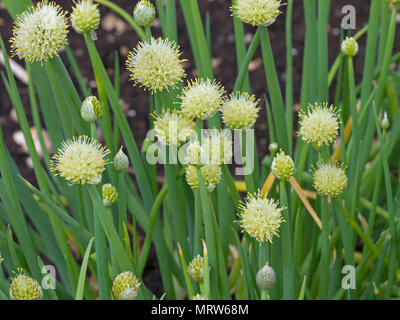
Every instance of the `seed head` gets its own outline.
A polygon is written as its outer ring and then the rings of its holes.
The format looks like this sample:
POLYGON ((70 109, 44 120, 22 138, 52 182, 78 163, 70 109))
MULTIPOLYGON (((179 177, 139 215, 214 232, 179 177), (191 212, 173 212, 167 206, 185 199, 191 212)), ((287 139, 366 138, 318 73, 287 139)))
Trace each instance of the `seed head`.
POLYGON ((137 3, 137 4, 134 10, 133 15, 135 22, 139 25, 143 27, 145 27, 151 24, 155 18, 156 12, 154 5, 148 0, 142 0, 137 3))
POLYGON ((109 150, 99 144, 95 139, 84 136, 79 136, 72 139, 64 141, 58 151, 58 154, 54 155, 51 162, 51 171, 55 172, 55 176, 60 176, 66 179, 70 184, 98 184, 101 180, 103 172, 107 163, 104 158, 109 152, 109 150))
POLYGON ((62 11, 60 7, 53 2, 41 1, 34 7, 32 7, 17 17, 13 30, 13 36, 10 40, 13 54, 29 62, 41 61, 46 61, 57 55, 63 45, 67 43, 67 36, 68 30, 66 12, 62 11))
POLYGON ((103 203, 105 207, 110 207, 117 201, 118 197, 118 193, 116 189, 113 185, 109 184, 104 184, 102 187, 102 193, 103 203))
POLYGON ((313 179, 314 177, 314 187, 320 195, 330 197, 335 197, 340 194, 347 186, 347 177, 344 170, 342 166, 332 162, 319 162, 314 170, 313 179))
POLYGON ((328 145, 332 143, 338 132, 339 126, 338 116, 337 112, 333 106, 328 107, 326 103, 322 105, 316 103, 314 107, 309 104, 308 111, 300 113, 300 127, 299 134, 303 140, 314 145, 315 147, 319 148, 324 145, 328 145))
POLYGON ((187 271, 189 276, 192 280, 196 282, 200 282, 203 281, 204 273, 204 267, 205 269, 204 262, 204 258, 199 255, 197 255, 190 263, 187 267, 187 271))
POLYGON ((98 29, 100 22, 100 12, 98 8, 98 4, 94 4, 92 0, 82 0, 78 2, 75 2, 75 6, 72 10, 71 16, 70 18, 73 29, 78 33, 82 34, 82 33, 94 31, 98 29))
POLYGON ((256 276, 256 282, 258 286, 261 290, 268 290, 275 286, 276 282, 276 275, 274 269, 268 265, 268 262, 266 265, 259 270, 256 276))
POLYGON ((235 16, 244 22, 252 25, 253 26, 268 26, 274 23, 276 19, 281 12, 279 8, 281 5, 281 0, 237 0, 234 4, 231 9, 234 16, 235 16))
POLYGON ((121 146, 118 152, 115 156, 113 160, 113 164, 114 168, 118 171, 126 171, 129 166, 129 160, 128 158, 122 150, 123 146, 122 148, 121 146))
POLYGON ((181 109, 183 114, 188 118, 199 118, 203 120, 208 119, 214 115, 216 111, 220 106, 223 100, 224 89, 219 84, 214 81, 201 79, 197 79, 191 82, 183 89, 183 93, 181 97, 181 109))
POLYGON ((42 288, 37 281, 31 278, 23 273, 22 269, 19 268, 15 274, 16 275, 12 280, 9 290, 10 300, 41 300, 43 296, 42 288))
POLYGON ((159 116, 155 115, 154 127, 156 135, 159 141, 165 144, 170 145, 174 145, 176 146, 187 141, 195 132, 194 129, 194 125, 193 121, 186 118, 179 111, 174 110, 165 112, 159 116))
POLYGON ((117 276, 113 282, 112 289, 114 295, 116 299, 121 300, 134 300, 137 296, 140 285, 140 283, 134 274, 129 271, 121 273, 117 276))
POLYGON ((232 148, 232 138, 230 132, 227 130, 222 130, 220 131, 216 129, 212 129, 206 137, 203 137, 202 145, 206 152, 209 158, 209 163, 214 164, 218 164, 231 163, 233 153, 232 148))
POLYGON ((235 93, 230 95, 230 99, 225 102, 221 108, 223 121, 227 126, 234 130, 237 129, 247 129, 251 127, 255 122, 258 117, 258 113, 260 109, 257 105, 258 101, 255 100, 255 96, 247 93, 235 93))
MULTIPOLYGON (((208 192, 212 192, 215 188, 218 183, 220 182, 221 178, 222 171, 220 166, 215 164, 206 164, 200 168, 208 192)), ((197 167, 190 165, 186 167, 186 180, 192 189, 199 189, 199 184, 197 172, 197 167)))
POLYGON ((281 215, 282 208, 278 208, 278 203, 271 199, 263 198, 261 193, 248 194, 246 201, 240 205, 241 226, 248 234, 256 239, 260 244, 266 240, 272 243, 272 239, 274 235, 278 235, 280 224, 284 221, 281 215))
POLYGON ((81 109, 81 116, 85 121, 89 122, 93 122, 100 118, 102 116, 103 112, 102 106, 99 100, 94 96, 89 96, 83 101, 81 109))
POLYGON ((286 181, 290 179, 294 172, 294 163, 291 157, 287 155, 281 150, 274 158, 272 164, 271 169, 276 178, 286 181))
POLYGON ((179 48, 174 42, 159 38, 160 39, 151 39, 150 42, 140 42, 133 51, 129 53, 126 65, 131 74, 131 79, 134 83, 144 87, 154 92, 158 91, 167 90, 181 81, 185 74, 181 64, 182 60, 179 59, 180 55, 179 48))
POLYGON ((354 38, 350 37, 346 37, 346 38, 342 43, 341 48, 344 55, 351 57, 356 56, 359 50, 359 46, 357 42, 354 38))

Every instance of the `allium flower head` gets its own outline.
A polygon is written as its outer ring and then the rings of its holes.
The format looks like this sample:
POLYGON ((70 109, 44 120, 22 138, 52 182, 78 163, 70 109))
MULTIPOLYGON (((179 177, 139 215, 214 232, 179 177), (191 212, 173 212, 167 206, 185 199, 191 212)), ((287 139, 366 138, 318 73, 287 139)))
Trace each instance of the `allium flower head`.
POLYGON ((203 281, 204 274, 204 270, 205 266, 204 265, 204 259, 201 255, 197 255, 189 264, 187 267, 187 271, 189 276, 192 280, 196 282, 200 282, 203 281))
POLYGON ((252 25, 253 26, 268 26, 274 23, 276 19, 281 12, 279 8, 281 5, 281 0, 236 0, 234 4, 231 9, 234 16, 235 16, 244 22, 252 25))
POLYGON ((43 296, 42 288, 37 281, 31 278, 23 273, 22 269, 18 269, 16 275, 12 280, 9 290, 10 300, 41 300, 43 296))
POLYGON ((245 202, 240 204, 241 227, 251 236, 261 243, 267 240, 267 241, 272 242, 273 235, 278 235, 278 231, 281 223, 284 221, 281 214, 282 208, 278 207, 278 203, 271 199, 263 198, 260 192, 253 194, 249 194, 245 202))
POLYGON ((92 0, 80 0, 79 2, 75 2, 75 6, 72 11, 70 19, 71 20, 71 24, 73 28, 76 32, 81 34, 86 32, 90 32, 95 30, 99 27, 100 21, 100 12, 98 8, 98 4, 94 4, 92 0))
POLYGON ((118 197, 118 193, 116 189, 113 185, 108 183, 109 184, 104 184, 102 187, 102 193, 103 203, 105 207, 110 207, 117 201, 118 197))
POLYGON ((300 127, 299 134, 303 140, 314 145, 315 147, 319 148, 324 145, 328 145, 332 143, 338 132, 339 127, 339 123, 338 116, 337 112, 333 106, 328 107, 326 103, 322 105, 316 103, 314 107, 310 105, 307 111, 300 113, 300 127))
POLYGON ((155 18, 156 12, 154 5, 148 0, 142 0, 137 3, 137 4, 134 10, 133 15, 135 22, 139 25, 145 27, 152 23, 155 18))
POLYGON ((134 300, 137 296, 140 285, 140 283, 134 274, 129 271, 121 273, 117 276, 113 282, 112 289, 114 295, 116 299, 121 300, 134 300))
POLYGON ((13 36, 10 41, 13 54, 29 62, 41 61, 46 61, 57 55, 63 45, 67 43, 67 35, 68 31, 67 20, 65 16, 66 13, 60 9, 60 7, 53 2, 42 1, 35 6, 29 9, 16 18, 16 23, 13 29, 13 36))
POLYGON ((206 297, 200 294, 197 294, 193 296, 192 300, 207 300, 206 297))
POLYGON ((224 130, 220 131, 216 129, 212 129, 207 136, 203 137, 202 146, 205 150, 207 154, 209 159, 209 163, 216 164, 231 163, 233 153, 232 148, 232 139, 231 135, 228 130, 224 130))
POLYGON ((181 108, 182 112, 186 117, 191 118, 199 118, 203 120, 209 119, 210 117, 214 115, 216 111, 220 106, 223 100, 224 90, 219 84, 214 81, 201 79, 196 80, 191 82, 183 89, 183 93, 181 97, 181 108))
POLYGON ((273 173, 278 179, 288 181, 293 174, 294 172, 294 163, 291 157, 287 155, 281 150, 274 158, 271 167, 271 169, 273 173))
POLYGON ((359 50, 359 46, 357 42, 354 38, 350 37, 346 37, 346 39, 342 42, 341 49, 344 55, 351 57, 356 56, 359 50))
POLYGON ((317 163, 317 167, 314 171, 313 177, 314 179, 314 187, 320 195, 330 197, 335 197, 340 194, 347 186, 347 177, 344 170, 342 166, 332 162, 320 162, 317 163))
POLYGON ((104 169, 107 162, 103 159, 109 152, 109 150, 102 146, 94 139, 84 136, 80 136, 72 139, 64 141, 59 149, 57 154, 53 156, 51 164, 51 169, 56 175, 65 178, 70 184, 98 184, 101 180, 104 169))
POLYGON ((128 158, 122 150, 123 146, 122 148, 121 146, 118 152, 115 156, 113 160, 113 164, 114 168, 118 171, 126 171, 129 166, 129 160, 128 158))
MULTIPOLYGON (((212 192, 220 181, 222 172, 220 165, 212 164, 206 164, 200 169, 208 192, 212 192)), ((199 189, 199 184, 197 172, 197 167, 190 165, 186 167, 186 180, 192 189, 199 189)))
POLYGON ((257 105, 258 101, 255 100, 255 96, 247 93, 235 93, 230 95, 230 99, 225 102, 221 108, 222 115, 223 121, 227 126, 234 130, 237 129, 247 129, 251 127, 255 122, 258 117, 258 113, 260 109, 257 105))
POLYGON ((84 120, 88 122, 93 122, 95 121, 102 116, 103 113, 103 109, 101 104, 99 100, 94 96, 89 96, 83 101, 81 109, 81 115, 84 120))
POLYGON ((275 286, 276 282, 276 275, 274 269, 268 265, 268 262, 266 265, 259 270, 256 276, 256 282, 258 287, 262 290, 268 290, 275 286))
POLYGON ((191 165, 203 165, 207 163, 208 159, 208 155, 206 151, 200 144, 198 140, 189 143, 186 150, 186 162, 191 165))
POLYGON ((172 145, 176 146, 188 140, 190 136, 194 134, 194 122, 186 118, 178 111, 174 110, 175 111, 167 111, 163 113, 159 116, 155 115, 154 127, 156 135, 159 141, 163 143, 168 145, 172 145))
POLYGON ((149 42, 140 42, 134 50, 129 53, 127 62, 126 63, 128 69, 131 73, 131 79, 137 84, 153 91, 161 91, 170 87, 181 81, 185 74, 180 62, 185 61, 179 59, 180 55, 179 48, 174 42, 159 38, 160 39, 153 39, 149 42))

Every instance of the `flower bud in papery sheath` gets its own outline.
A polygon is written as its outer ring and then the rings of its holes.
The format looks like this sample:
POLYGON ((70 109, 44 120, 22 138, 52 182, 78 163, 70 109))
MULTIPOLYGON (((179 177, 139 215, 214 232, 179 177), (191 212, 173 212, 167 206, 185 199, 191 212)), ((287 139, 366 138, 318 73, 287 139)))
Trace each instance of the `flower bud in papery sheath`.
POLYGON ((183 89, 183 93, 180 98, 181 98, 181 109, 183 114, 188 118, 198 118, 204 120, 208 119, 214 115, 217 110, 220 106, 223 100, 224 89, 219 84, 214 81, 201 79, 196 80, 191 82, 183 89))
POLYGON ((389 129, 390 125, 389 118, 388 120, 387 112, 384 112, 384 114, 383 118, 381 122, 381 127, 383 131, 387 131, 389 129))
POLYGON ((156 12, 154 5, 149 1, 147 0, 142 0, 137 3, 137 4, 133 12, 133 16, 136 23, 141 26, 145 27, 151 24, 155 18, 156 12))
POLYGON ((60 7, 53 2, 42 1, 21 14, 17 16, 15 25, 13 29, 13 36, 10 41, 13 54, 29 62, 41 61, 46 61, 57 55, 63 45, 67 43, 67 36, 68 30, 66 14, 60 7))
POLYGON ((190 143, 189 144, 186 151, 186 160, 188 164, 195 166, 200 166, 206 164, 208 160, 208 158, 206 150, 202 147, 198 141, 197 140, 190 143))
POLYGON ((258 117, 258 113, 260 109, 257 105, 258 101, 255 100, 255 96, 247 93, 235 93, 230 95, 230 99, 225 102, 221 108, 223 122, 229 127, 234 130, 237 129, 248 129, 254 124, 258 117))
POLYGON ((118 193, 116 189, 113 185, 109 184, 104 184, 102 187, 102 193, 103 203, 105 207, 110 207, 117 201, 118 197, 118 193))
POLYGON ((193 296, 192 300, 207 300, 206 297, 200 294, 197 294, 193 296))
POLYGON ((235 16, 244 22, 252 25, 253 26, 268 26, 274 23, 276 19, 281 12, 278 8, 282 5, 280 0, 236 0, 233 5, 231 9, 234 16, 235 16))
POLYGON ((259 192, 254 194, 248 194, 246 201, 241 203, 240 208, 241 226, 249 235, 257 240, 260 244, 265 241, 273 242, 272 241, 273 236, 278 235, 279 228, 283 220, 281 213, 283 209, 278 207, 278 203, 271 199, 263 198, 259 192))
POLYGON ((82 119, 88 122, 93 122, 95 121, 102 116, 103 112, 103 110, 101 104, 98 99, 94 96, 91 96, 86 98, 82 104, 81 111, 81 115, 82 119))
POLYGON ((100 145, 95 139, 85 136, 79 136, 72 139, 64 141, 58 151, 58 154, 54 155, 51 162, 51 169, 56 175, 62 177, 72 184, 97 184, 101 181, 103 172, 107 163, 104 159, 109 153, 108 149, 100 145))
POLYGON ((293 175, 294 171, 294 163, 291 157, 287 155, 281 150, 274 158, 271 167, 271 169, 276 178, 286 181, 293 175))
MULTIPOLYGON (((222 172, 220 165, 212 164, 206 164, 200 169, 208 192, 212 192, 220 181, 222 172)), ((185 177, 187 182, 192 189, 199 189, 199 184, 197 172, 197 167, 190 165, 186 167, 186 173, 185 177)))
POLYGON ((82 34, 82 33, 94 31, 98 29, 100 22, 100 12, 98 8, 98 4, 94 4, 92 0, 80 0, 82 1, 76 2, 75 6, 72 10, 71 16, 70 18, 73 29, 78 33, 82 34))
POLYGON ((230 134, 227 130, 220 131, 216 129, 212 129, 207 136, 203 137, 202 145, 206 152, 208 156, 209 163, 214 164, 218 164, 231 163, 233 153, 232 148, 232 138, 230 134))
POLYGON ((315 147, 319 148, 324 145, 328 145, 333 142, 337 134, 339 129, 339 125, 338 116, 337 112, 333 106, 328 107, 327 103, 320 105, 316 103, 315 106, 309 105, 307 111, 300 112, 300 127, 299 134, 303 140, 314 145, 315 147))
POLYGON ((128 271, 119 274, 113 282, 112 289, 114 295, 117 300, 134 300, 137 296, 140 285, 140 283, 136 277, 132 272, 128 271))
POLYGON ((270 142, 269 149, 269 150, 271 154, 275 154, 278 150, 278 144, 276 142, 272 142, 271 144, 270 142))
POLYGON ((339 165, 335 163, 331 162, 326 163, 321 161, 317 163, 317 167, 314 171, 313 177, 314 179, 314 187, 320 195, 330 197, 335 197, 343 192, 343 191, 347 186, 347 177, 343 168, 339 165))
POLYGON ((354 38, 350 37, 346 37, 346 39, 342 42, 341 49, 344 55, 351 57, 356 56, 359 50, 359 46, 357 42, 354 38))
POLYGON ((176 146, 187 141, 190 137, 195 134, 195 126, 193 121, 183 116, 179 111, 174 110, 164 112, 160 115, 155 115, 154 128, 158 140, 164 144, 168 145, 172 145, 176 146))
POLYGON ((178 82, 181 82, 185 74, 184 70, 181 65, 182 60, 179 59, 181 54, 177 45, 173 42, 160 38, 158 39, 151 39, 150 42, 140 42, 133 51, 129 53, 126 64, 127 68, 130 72, 130 76, 134 83, 144 87, 154 92, 158 91, 167 90, 171 87, 175 86, 178 82))
POLYGON ((114 168, 118 171, 126 171, 129 166, 129 160, 128 158, 122 150, 122 148, 121 146, 118 152, 115 156, 113 160, 113 164, 114 168))
POLYGON ((16 274, 16 276, 12 280, 9 290, 9 295, 11 300, 41 300, 43 296, 42 288, 37 281, 24 274, 20 268, 16 274))
POLYGON ((193 281, 198 282, 199 282, 203 281, 204 275, 204 267, 205 269, 204 262, 204 258, 199 255, 197 255, 190 263, 187 267, 187 271, 189 276, 193 281))
POLYGON ((276 275, 274 269, 268 265, 268 262, 266 265, 259 270, 256 276, 256 282, 258 286, 261 290, 268 290, 275 286, 276 282, 276 275))

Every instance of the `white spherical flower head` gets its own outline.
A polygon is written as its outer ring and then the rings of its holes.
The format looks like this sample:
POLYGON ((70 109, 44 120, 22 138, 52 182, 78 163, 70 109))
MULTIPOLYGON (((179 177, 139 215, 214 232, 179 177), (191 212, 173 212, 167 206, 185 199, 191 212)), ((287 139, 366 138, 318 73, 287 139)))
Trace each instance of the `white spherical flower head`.
POLYGON ((155 132, 158 139, 161 142, 168 145, 172 145, 176 146, 187 141, 191 136, 195 134, 194 128, 194 122, 186 118, 179 112, 174 110, 165 112, 159 116, 155 115, 154 128, 155 132))
POLYGON ((260 109, 254 95, 250 95, 247 93, 235 93, 230 95, 230 99, 225 102, 221 108, 222 115, 223 121, 227 126, 234 130, 237 129, 247 129, 253 126, 258 117, 258 114, 260 109))
POLYGON ((148 0, 142 0, 137 3, 137 4, 134 10, 133 15, 135 22, 139 25, 143 27, 145 27, 151 24, 155 18, 156 12, 154 5, 148 0))
POLYGON ((32 7, 16 18, 16 23, 13 30, 13 36, 10 41, 13 54, 29 62, 41 61, 46 61, 57 55, 63 45, 67 43, 67 35, 68 31, 67 20, 65 16, 66 13, 61 10, 59 6, 52 2, 43 1, 32 7))
POLYGON ((274 158, 271 167, 271 169, 276 178, 286 181, 290 179, 294 172, 294 163, 291 157, 287 155, 281 150, 274 158))
POLYGON ((92 0, 80 0, 74 7, 70 18, 72 27, 76 32, 81 34, 86 32, 90 32, 98 29, 100 22, 100 12, 98 8, 98 4, 94 4, 92 0))
POLYGON ((357 42, 354 38, 350 37, 346 37, 346 39, 342 42, 341 49, 344 55, 351 57, 356 56, 359 50, 359 46, 357 42))
POLYGON ((316 170, 315 168, 313 176, 314 180, 314 187, 320 195, 330 197, 335 197, 342 193, 347 186, 347 177, 344 170, 342 166, 332 162, 323 163, 325 162, 318 162, 316 170))
POLYGON ((315 147, 319 148, 324 145, 328 145, 333 142, 338 132, 339 128, 339 123, 338 116, 337 112, 333 106, 328 107, 326 103, 322 105, 315 104, 314 108, 311 104, 306 112, 300 112, 300 127, 299 134, 303 140, 314 145, 315 147))
MULTIPOLYGON (((208 192, 213 192, 215 188, 219 183, 221 179, 222 171, 220 165, 210 164, 206 164, 200 168, 201 173, 206 187, 208 192)), ((190 165, 186 167, 186 173, 185 177, 187 182, 192 189, 199 189, 199 182, 197 172, 197 167, 190 165)))
POLYGON ((198 118, 204 120, 208 119, 214 115, 217 110, 220 106, 223 100, 224 90, 220 85, 214 81, 208 80, 198 79, 191 82, 183 89, 183 93, 181 96, 181 108, 182 112, 186 117, 191 118, 198 118))
POLYGON ((198 255, 189 263, 187 267, 187 271, 189 276, 192 280, 196 282, 200 282, 203 281, 204 275, 204 270, 205 266, 204 263, 204 259, 202 256, 198 255))
POLYGON ((228 164, 232 162, 232 157, 233 153, 232 148, 232 138, 231 133, 227 130, 222 130, 220 131, 216 129, 211 129, 209 134, 203 137, 202 145, 206 152, 209 158, 209 163, 216 164, 228 164))
POLYGON ((271 199, 263 198, 259 192, 258 194, 249 194, 245 202, 240 205, 241 213, 240 212, 241 220, 241 227, 252 237, 261 243, 267 241, 272 242, 273 237, 278 234, 281 223, 284 221, 280 212, 284 209, 278 207, 278 203, 271 199))
POLYGON ((101 181, 103 172, 107 163, 104 158, 109 152, 109 150, 102 146, 94 139, 84 136, 80 136, 72 139, 64 141, 59 149, 57 154, 53 156, 51 164, 51 169, 56 175, 65 178, 70 184, 97 184, 101 181))
POLYGON ((22 269, 18 269, 16 275, 12 280, 9 290, 9 295, 11 300, 41 300, 43 296, 43 292, 41 287, 37 281, 31 278, 23 273, 22 269))
POLYGON ((159 38, 160 39, 151 39, 150 42, 140 42, 134 50, 129 53, 127 62, 126 63, 127 67, 130 72, 131 79, 134 83, 144 87, 154 92, 159 91, 166 90, 180 82, 181 82, 185 74, 183 67, 181 65, 182 60, 179 59, 180 55, 179 49, 174 42, 159 38))
POLYGON ((276 19, 281 12, 279 9, 281 5, 281 0, 236 0, 234 4, 231 9, 234 16, 235 16, 244 22, 252 25, 253 26, 268 26, 274 23, 276 19))
POLYGON ((113 282, 112 289, 114 295, 116 299, 121 300, 132 300, 136 299, 140 285, 140 283, 134 274, 129 271, 121 273, 117 276, 113 282))
POLYGON ((206 164, 208 160, 208 156, 206 150, 200 145, 199 141, 195 140, 195 141, 189 143, 186 150, 186 163, 190 164, 191 165, 202 165, 206 164))

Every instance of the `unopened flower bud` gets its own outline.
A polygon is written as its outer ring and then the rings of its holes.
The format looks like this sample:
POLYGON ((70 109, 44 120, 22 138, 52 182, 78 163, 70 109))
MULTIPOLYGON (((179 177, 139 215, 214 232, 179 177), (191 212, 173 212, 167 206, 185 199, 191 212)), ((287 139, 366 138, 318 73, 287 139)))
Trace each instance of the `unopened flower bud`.
POLYGON ((43 296, 42 288, 37 281, 24 274, 21 269, 18 269, 18 274, 12 280, 9 290, 10 300, 41 300, 43 296))
POLYGON ((261 290, 268 290, 275 286, 276 282, 276 275, 274 269, 268 265, 268 262, 264 267, 259 270, 256 276, 256 282, 258 286, 261 290))
POLYGON ((140 285, 140 283, 136 277, 132 272, 127 271, 119 274, 113 282, 112 289, 114 295, 116 299, 121 300, 134 300, 137 296, 140 285))
POLYGON ((71 14, 71 22, 72 26, 77 33, 82 33, 94 31, 99 27, 100 21, 100 12, 98 8, 98 4, 94 4, 91 0, 82 0, 75 5, 71 14))
POLYGON ((103 112, 101 104, 98 99, 94 96, 90 96, 86 98, 82 104, 81 111, 81 116, 85 121, 89 122, 93 122, 100 118, 102 116, 103 112))
POLYGON ((116 189, 113 185, 109 184, 104 184, 102 187, 102 191, 103 203, 105 207, 110 207, 117 201, 118 197, 118 193, 116 189))
POLYGON ((128 158, 122 150, 122 146, 116 155, 113 160, 113 164, 114 168, 118 171, 124 171, 128 168, 129 164, 129 160, 128 158))
POLYGON ((276 142, 272 142, 271 144, 270 142, 269 149, 269 150, 271 154, 275 154, 278 150, 278 144, 276 142))
POLYGON ((389 129, 390 125, 389 118, 388 120, 387 112, 384 112, 384 114, 383 118, 381 122, 381 127, 383 131, 387 131, 389 129))
POLYGON ((281 150, 274 158, 272 164, 271 169, 276 178, 286 181, 293 175, 294 171, 294 163, 291 157, 287 155, 281 150))
POLYGON ((134 10, 133 15, 135 22, 139 25, 143 27, 145 27, 151 24, 155 18, 156 12, 154 5, 148 0, 142 0, 137 3, 137 4, 134 10))
POLYGON ((341 48, 344 55, 351 57, 356 56, 359 50, 359 46, 357 42, 354 38, 350 37, 346 37, 346 38, 342 43, 342 44, 341 48))

